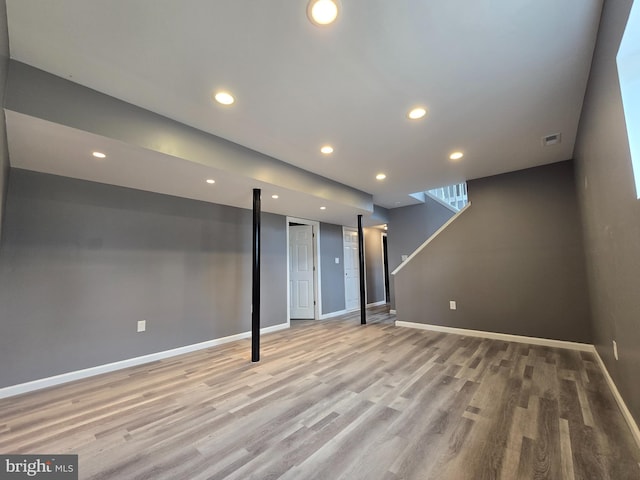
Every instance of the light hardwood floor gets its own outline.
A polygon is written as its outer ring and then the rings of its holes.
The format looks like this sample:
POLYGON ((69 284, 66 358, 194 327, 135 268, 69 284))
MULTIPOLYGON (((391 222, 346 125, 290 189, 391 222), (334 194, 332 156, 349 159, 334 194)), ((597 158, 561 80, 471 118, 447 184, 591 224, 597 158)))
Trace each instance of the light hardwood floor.
POLYGON ((357 314, 328 321, 296 321, 290 330, 263 336, 262 362, 251 364, 249 340, 245 340, 0 401, 0 453, 78 453, 81 479, 367 479, 371 480, 414 479, 462 480, 467 479, 572 479, 617 480, 640 479, 640 453, 591 353, 587 353, 394 327, 393 316, 378 308, 363 328, 357 314))

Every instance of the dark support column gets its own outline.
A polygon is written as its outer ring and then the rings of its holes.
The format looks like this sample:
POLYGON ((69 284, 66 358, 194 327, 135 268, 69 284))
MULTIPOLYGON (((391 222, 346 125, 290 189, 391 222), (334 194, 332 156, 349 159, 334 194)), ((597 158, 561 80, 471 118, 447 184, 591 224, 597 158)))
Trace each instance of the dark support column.
POLYGON ((358 221, 358 237, 359 259, 359 269, 360 291, 361 324, 366 325, 366 309, 365 286, 365 272, 364 249, 364 240, 362 224, 362 214, 357 215, 358 221))
POLYGON ((252 251, 253 255, 252 268, 252 362, 258 362, 260 359, 260 250, 261 234, 260 230, 261 224, 261 189, 253 189, 253 246, 252 251))

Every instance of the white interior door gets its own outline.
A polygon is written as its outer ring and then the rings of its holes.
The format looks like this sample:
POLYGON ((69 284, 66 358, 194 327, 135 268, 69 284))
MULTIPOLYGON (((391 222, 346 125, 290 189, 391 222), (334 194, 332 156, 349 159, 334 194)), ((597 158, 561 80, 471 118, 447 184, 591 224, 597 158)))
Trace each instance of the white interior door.
POLYGON ((359 290, 359 270, 358 247, 358 236, 357 231, 347 230, 343 230, 344 261, 345 277, 345 309, 350 310, 358 308, 360 303, 359 290))
POLYGON ((313 243, 313 233, 311 225, 297 225, 289 227, 290 243, 289 242, 290 253, 290 317, 297 319, 314 319, 314 286, 313 243))

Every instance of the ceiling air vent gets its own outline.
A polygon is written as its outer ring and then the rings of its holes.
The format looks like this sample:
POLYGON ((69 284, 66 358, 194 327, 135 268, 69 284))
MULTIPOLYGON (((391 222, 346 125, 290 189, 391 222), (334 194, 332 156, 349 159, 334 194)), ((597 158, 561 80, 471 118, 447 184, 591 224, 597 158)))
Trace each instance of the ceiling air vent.
POLYGON ((561 133, 556 133, 549 135, 545 136, 542 138, 542 142, 544 146, 549 146, 559 144, 561 141, 561 133))

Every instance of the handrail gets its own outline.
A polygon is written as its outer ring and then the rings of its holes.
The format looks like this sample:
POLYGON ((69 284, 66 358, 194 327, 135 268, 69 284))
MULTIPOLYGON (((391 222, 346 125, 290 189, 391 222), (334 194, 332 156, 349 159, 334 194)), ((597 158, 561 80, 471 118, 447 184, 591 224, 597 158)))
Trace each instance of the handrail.
POLYGON ((443 231, 452 223, 471 206, 470 200, 463 208, 454 215, 437 230, 404 261, 390 274, 395 275, 408 263, 430 243, 443 231))
POLYGON ((458 212, 468 201, 467 188, 466 181, 458 184, 449 185, 429 190, 424 192, 428 196, 438 201, 453 211, 458 212))

